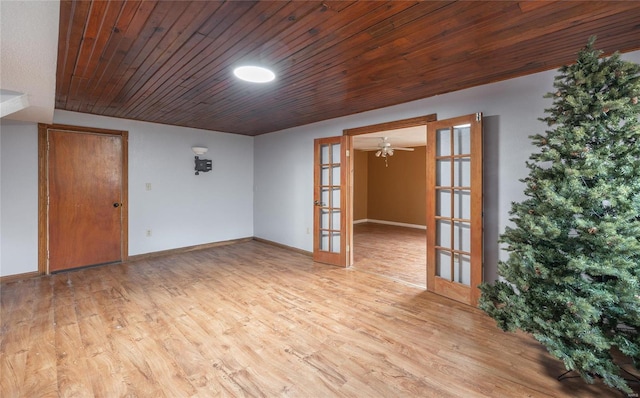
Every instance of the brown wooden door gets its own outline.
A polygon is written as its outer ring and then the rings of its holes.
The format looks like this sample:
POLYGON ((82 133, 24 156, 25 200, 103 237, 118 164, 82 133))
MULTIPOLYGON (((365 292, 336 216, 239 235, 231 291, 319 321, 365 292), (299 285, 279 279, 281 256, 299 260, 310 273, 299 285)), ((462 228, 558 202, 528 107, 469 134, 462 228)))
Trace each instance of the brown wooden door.
POLYGON ((478 286, 482 280, 483 271, 482 181, 482 118, 481 113, 427 123, 427 289, 436 293, 470 305, 477 305, 480 293, 478 286))
POLYGON ((346 267, 352 265, 353 261, 352 242, 352 187, 353 163, 350 155, 352 138, 348 136, 339 136, 314 140, 314 236, 313 259, 316 261, 346 267))
POLYGON ((82 133, 48 129, 48 145, 47 170, 48 193, 48 271, 53 272, 77 267, 121 261, 123 257, 123 207, 125 203, 123 189, 123 136, 108 134, 82 133))

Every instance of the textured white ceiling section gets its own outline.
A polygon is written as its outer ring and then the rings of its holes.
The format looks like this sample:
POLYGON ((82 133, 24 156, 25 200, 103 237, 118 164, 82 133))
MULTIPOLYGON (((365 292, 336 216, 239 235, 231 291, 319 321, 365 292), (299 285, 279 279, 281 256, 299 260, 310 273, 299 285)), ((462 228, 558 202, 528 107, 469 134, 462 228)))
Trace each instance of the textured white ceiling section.
POLYGON ((52 123, 55 104, 55 90, 59 16, 59 1, 26 1, 0 0, 0 87, 5 93, 9 90, 24 96, 17 107, 15 97, 3 96, 3 100, 11 98, 12 102, 2 103, 2 116, 8 119, 47 123, 52 123), (5 117, 5 108, 8 113, 5 117))

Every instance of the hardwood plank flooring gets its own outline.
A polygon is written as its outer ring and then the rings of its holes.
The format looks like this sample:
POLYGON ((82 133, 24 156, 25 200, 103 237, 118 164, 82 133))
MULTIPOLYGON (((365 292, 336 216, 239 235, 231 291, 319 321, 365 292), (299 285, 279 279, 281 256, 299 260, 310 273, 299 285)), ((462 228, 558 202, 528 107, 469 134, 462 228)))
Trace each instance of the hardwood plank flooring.
POLYGON ((354 268, 343 269, 313 262, 307 255, 254 241, 120 264, 96 267, 2 284, 0 288, 0 396, 5 397, 206 397, 217 396, 288 397, 574 397, 621 396, 601 384, 587 385, 579 379, 555 380, 564 368, 533 339, 523 334, 504 333, 481 311, 449 300, 405 283, 354 268))
POLYGON ((354 240, 354 268, 364 272, 369 272, 394 279, 426 289, 426 231, 422 229, 404 227, 375 223, 360 223, 353 226, 354 240))

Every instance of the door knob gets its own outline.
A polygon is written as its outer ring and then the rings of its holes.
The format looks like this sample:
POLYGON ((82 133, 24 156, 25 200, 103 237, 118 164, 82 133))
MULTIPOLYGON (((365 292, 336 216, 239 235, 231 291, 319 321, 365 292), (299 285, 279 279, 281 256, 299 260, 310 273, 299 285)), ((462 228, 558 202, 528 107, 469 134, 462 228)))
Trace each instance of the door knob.
POLYGON ((114 209, 115 208, 117 208, 123 205, 121 203, 117 203, 117 202, 113 204, 114 209))

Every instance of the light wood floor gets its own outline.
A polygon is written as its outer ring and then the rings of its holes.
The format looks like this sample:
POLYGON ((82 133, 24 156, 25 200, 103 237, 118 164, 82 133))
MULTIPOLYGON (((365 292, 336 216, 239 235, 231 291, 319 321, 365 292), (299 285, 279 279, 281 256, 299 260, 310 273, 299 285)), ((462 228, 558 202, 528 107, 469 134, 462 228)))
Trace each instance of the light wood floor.
POLYGON ((364 272, 369 272, 421 287, 426 289, 426 230, 374 223, 362 223, 354 225, 354 268, 364 272))
POLYGON ((103 266, 3 284, 1 288, 0 393, 1 397, 189 397, 193 396, 320 397, 587 397, 619 395, 601 385, 587 385, 578 379, 559 383, 555 378, 563 369, 531 337, 501 332, 483 312, 373 273, 316 264, 308 256, 259 242, 249 242, 118 265, 103 266))

